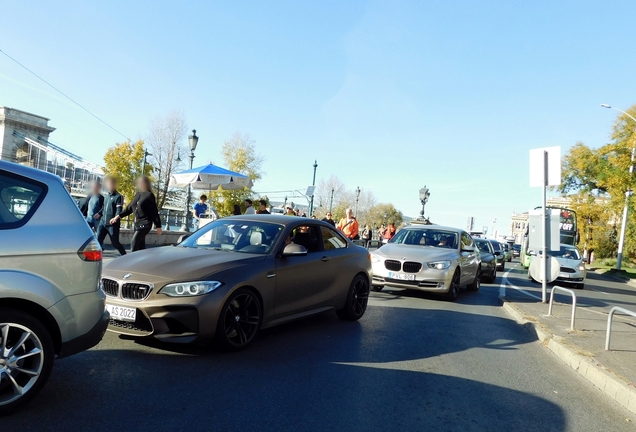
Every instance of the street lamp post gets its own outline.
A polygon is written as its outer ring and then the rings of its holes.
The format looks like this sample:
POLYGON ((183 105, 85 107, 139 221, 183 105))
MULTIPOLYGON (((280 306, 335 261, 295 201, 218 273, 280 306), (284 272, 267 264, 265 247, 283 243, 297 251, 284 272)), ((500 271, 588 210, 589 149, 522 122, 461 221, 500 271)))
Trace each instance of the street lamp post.
POLYGON ((359 199, 361 191, 361 190, 358 185, 356 192, 356 199, 355 214, 356 219, 358 216, 358 207, 359 199))
POLYGON ((497 222, 497 220, 498 219, 494 218, 491 221, 491 235, 494 240, 495 238, 495 226, 497 222))
POLYGON ((144 176, 145 174, 145 169, 147 161, 147 156, 152 156, 152 153, 148 152, 147 149, 144 149, 144 154, 142 168, 141 175, 144 176))
MULTIPOLYGON (((617 257, 616 269, 620 270, 622 266, 624 242, 626 233, 627 220, 630 196, 632 195, 632 190, 628 189, 625 193, 625 201, 622 218, 622 224, 618 248, 617 257)), ((607 104, 600 104, 604 108, 613 109, 623 114, 636 123, 636 120, 633 116, 622 110, 611 106, 607 104)), ((633 175, 634 169, 634 164, 636 153, 636 140, 635 145, 632 149, 631 156, 631 162, 629 170, 630 176, 633 175)))
POLYGON ((430 196, 430 192, 428 188, 425 186, 421 188, 419 192, 421 204, 422 204, 422 208, 420 212, 421 218, 424 219, 425 211, 425 206, 430 196))
POLYGON ((313 214, 314 194, 315 196, 314 188, 315 190, 316 170, 318 165, 316 159, 312 167, 314 168, 313 175, 312 188, 312 192, 309 209, 309 216, 310 218, 313 214))
MULTIPOLYGON (((190 227, 192 223, 192 213, 190 209, 190 205, 192 197, 192 191, 191 184, 188 184, 187 196, 186 201, 184 219, 184 223, 182 226, 181 230, 186 232, 190 232, 190 227)), ((191 170, 193 167, 193 161, 195 157, 194 152, 197 146, 199 137, 196 135, 196 131, 194 128, 191 133, 193 134, 188 137, 189 141, 190 153, 189 157, 190 161, 189 165, 191 170)))
POLYGON ((330 200, 329 210, 330 214, 332 211, 333 203, 335 188, 332 188, 330 200))

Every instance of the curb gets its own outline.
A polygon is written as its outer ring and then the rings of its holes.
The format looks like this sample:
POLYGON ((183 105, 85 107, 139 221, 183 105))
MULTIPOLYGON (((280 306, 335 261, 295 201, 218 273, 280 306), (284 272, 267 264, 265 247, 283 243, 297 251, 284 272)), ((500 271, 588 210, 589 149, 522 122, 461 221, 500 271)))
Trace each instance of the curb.
POLYGON ((544 329, 530 317, 524 314, 515 306, 505 299, 501 299, 504 309, 515 321, 523 326, 541 342, 546 348, 552 352, 564 362, 608 396, 632 413, 636 414, 636 389, 603 367, 592 359, 575 353, 565 344, 561 342, 562 338, 556 336, 544 329))

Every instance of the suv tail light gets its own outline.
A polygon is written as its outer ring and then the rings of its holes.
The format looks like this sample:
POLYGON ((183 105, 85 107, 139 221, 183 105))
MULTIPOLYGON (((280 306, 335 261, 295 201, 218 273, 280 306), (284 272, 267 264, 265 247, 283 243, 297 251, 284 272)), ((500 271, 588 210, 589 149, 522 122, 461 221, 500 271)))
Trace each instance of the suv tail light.
POLYGON ((83 261, 87 261, 94 262, 102 260, 102 249, 96 239, 94 237, 88 241, 77 251, 78 255, 83 261))

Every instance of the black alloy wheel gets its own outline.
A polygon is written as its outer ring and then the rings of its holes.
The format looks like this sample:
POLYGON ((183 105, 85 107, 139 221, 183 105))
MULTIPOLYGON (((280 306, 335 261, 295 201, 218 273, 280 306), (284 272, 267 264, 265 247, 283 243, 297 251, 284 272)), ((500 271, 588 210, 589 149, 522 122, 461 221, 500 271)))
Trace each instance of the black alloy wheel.
POLYGON ((369 295, 369 283, 367 279, 364 275, 357 275, 351 283, 344 308, 336 311, 336 313, 340 319, 351 321, 355 321, 361 318, 364 314, 367 307, 369 295))
POLYGON ((473 292, 479 291, 480 287, 481 279, 481 266, 479 266, 475 278, 473 282, 466 287, 470 291, 475 291, 473 292))
POLYGON ((456 270, 453 276, 450 287, 448 292, 445 296, 446 300, 450 301, 454 301, 458 298, 459 294, 460 286, 460 275, 459 270, 456 270))
POLYGON ((235 351, 245 348, 254 340, 260 329, 262 321, 262 308, 259 300, 255 293, 249 289, 245 288, 241 288, 234 292, 226 302, 221 312, 217 329, 217 339, 221 346, 229 350, 235 351))

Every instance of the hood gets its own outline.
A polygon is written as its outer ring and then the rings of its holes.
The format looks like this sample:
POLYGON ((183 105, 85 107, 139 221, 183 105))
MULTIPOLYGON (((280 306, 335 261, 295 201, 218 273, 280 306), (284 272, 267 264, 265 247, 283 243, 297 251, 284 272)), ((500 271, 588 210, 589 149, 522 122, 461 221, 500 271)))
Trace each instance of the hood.
POLYGON ((441 248, 429 246, 408 245, 389 243, 374 252, 373 253, 386 259, 405 260, 411 260, 425 262, 429 262, 443 260, 452 260, 458 258, 458 252, 454 249, 441 248))
POLYGON ((574 268, 578 267, 581 263, 582 261, 578 259, 572 259, 561 257, 555 257, 556 259, 562 267, 574 268))
POLYGON ((166 283, 176 281, 196 280, 211 274, 234 267, 242 266, 251 262, 264 260, 266 256, 233 252, 227 252, 204 249, 165 246, 138 251, 113 260, 104 266, 102 275, 122 279, 124 274, 132 273, 131 280, 139 279, 138 275, 150 276, 149 281, 161 281, 166 283))

